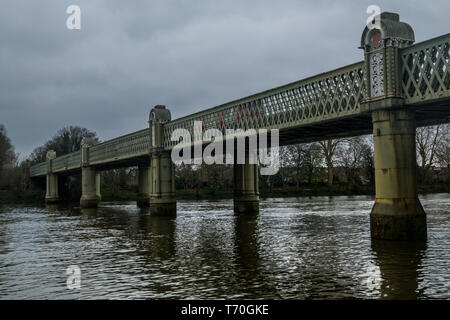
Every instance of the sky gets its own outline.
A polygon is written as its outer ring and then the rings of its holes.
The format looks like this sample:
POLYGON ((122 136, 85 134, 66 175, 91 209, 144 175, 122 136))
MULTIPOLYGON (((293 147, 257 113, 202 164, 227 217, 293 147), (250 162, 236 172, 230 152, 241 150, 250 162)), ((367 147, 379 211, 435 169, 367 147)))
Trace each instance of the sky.
POLYGON ((268 89, 362 60, 363 52, 358 48, 362 32, 369 14, 365 11, 369 5, 378 5, 381 10, 400 13, 400 19, 413 27, 417 43, 450 32, 448 16, 450 1, 416 1, 412 0, 396 1, 314 1, 274 0, 270 1, 166 0, 70 0, 1 0, 0 5, 0 124, 4 125, 13 144, 21 159, 26 158, 33 149, 43 144, 61 128, 70 125, 85 127, 96 132, 102 141, 148 127, 148 115, 153 106, 163 104, 169 108, 174 119, 268 89), (66 22, 70 15, 65 10, 71 5, 79 5, 81 12, 81 29, 68 30, 66 22))

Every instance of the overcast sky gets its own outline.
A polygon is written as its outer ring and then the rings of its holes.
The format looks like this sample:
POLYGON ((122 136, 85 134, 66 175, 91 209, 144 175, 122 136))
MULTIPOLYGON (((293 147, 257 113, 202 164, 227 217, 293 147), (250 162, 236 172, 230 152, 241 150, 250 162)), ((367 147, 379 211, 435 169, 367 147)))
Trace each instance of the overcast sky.
POLYGON ((155 0, 140 1, 106 0, 41 0, 37 1, 1 0, 0 5, 0 124, 4 124, 17 152, 24 158, 35 148, 53 136, 59 128, 69 125, 78 125, 94 131, 104 140, 145 128, 151 106, 164 103, 171 111, 173 119, 267 89, 362 60, 363 52, 357 48, 368 15, 365 11, 370 4, 379 5, 383 11, 398 12, 401 20, 409 23, 415 31, 417 42, 450 32, 448 17, 450 1, 324 1, 271 1, 191 0, 187 1, 155 0), (67 30, 67 7, 73 3, 81 8, 81 30, 67 30))

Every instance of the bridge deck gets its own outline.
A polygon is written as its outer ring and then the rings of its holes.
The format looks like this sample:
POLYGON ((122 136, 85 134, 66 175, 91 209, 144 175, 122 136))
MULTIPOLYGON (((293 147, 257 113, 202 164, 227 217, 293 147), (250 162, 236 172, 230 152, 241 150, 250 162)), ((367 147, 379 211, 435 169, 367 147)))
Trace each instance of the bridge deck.
MULTIPOLYGON (((372 129, 370 113, 361 109, 361 101, 366 95, 366 70, 364 60, 357 63, 253 95, 174 120, 164 125, 164 147, 169 150, 178 143, 169 139, 175 129, 186 129, 194 136, 194 121, 202 121, 203 126, 200 130, 218 129, 224 133, 226 129, 280 129, 280 145, 347 136, 371 133, 372 129)), ((450 111, 450 33, 442 36, 422 42, 400 50, 402 86, 406 106, 416 109, 418 125, 428 125, 449 121, 450 111)), ((90 164, 99 168, 109 168, 133 165, 147 161, 150 144, 149 129, 145 129, 98 144, 89 149, 90 164)), ((80 169, 81 156, 79 151, 61 156, 53 160, 53 173, 72 173, 80 169)), ((31 167, 31 177, 46 175, 46 166, 44 162, 31 167)))

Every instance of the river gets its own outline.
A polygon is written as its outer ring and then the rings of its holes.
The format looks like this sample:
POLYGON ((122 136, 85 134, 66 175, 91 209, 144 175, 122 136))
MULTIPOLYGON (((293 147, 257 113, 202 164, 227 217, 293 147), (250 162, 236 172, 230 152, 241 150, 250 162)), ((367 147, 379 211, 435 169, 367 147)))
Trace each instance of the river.
POLYGON ((450 299, 450 194, 435 194, 420 197, 427 214, 428 238, 427 242, 404 242, 370 241, 369 213, 373 203, 373 196, 351 196, 296 198, 270 198, 261 200, 261 211, 257 217, 240 216, 234 215, 232 200, 208 201, 177 201, 177 217, 156 217, 136 207, 134 203, 102 203, 99 209, 81 210, 75 207, 0 206, 0 299, 354 299, 450 299), (67 287, 67 269, 70 265, 80 268, 80 288, 71 289, 67 287))

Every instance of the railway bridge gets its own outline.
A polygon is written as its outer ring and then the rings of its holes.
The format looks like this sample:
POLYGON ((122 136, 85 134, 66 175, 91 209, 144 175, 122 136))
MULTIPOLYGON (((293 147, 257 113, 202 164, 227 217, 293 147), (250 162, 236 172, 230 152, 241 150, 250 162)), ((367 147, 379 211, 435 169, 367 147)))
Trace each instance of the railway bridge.
MULTIPOLYGON (((56 155, 54 151, 48 151, 46 162, 31 166, 31 177, 46 177, 46 203, 58 202, 58 176, 81 174, 82 178, 82 196, 80 200, 81 207, 97 207, 100 201, 100 171, 122 167, 137 166, 139 171, 139 192, 137 202, 139 206, 149 206, 154 214, 176 214, 176 203, 174 165, 171 159, 171 150, 179 143, 171 138, 176 129, 186 129, 192 136, 201 135, 211 129, 218 130, 226 136, 226 129, 278 130, 280 145, 285 145, 373 133, 374 146, 376 198, 370 217, 372 238, 407 240, 427 238, 426 215, 418 198, 416 179, 415 127, 450 122, 450 33, 415 44, 414 32, 410 25, 401 21, 398 14, 385 12, 379 15, 379 26, 374 28, 368 26, 363 30, 360 45, 364 57, 362 61, 230 102, 173 120, 169 110, 164 106, 159 105, 150 110, 149 127, 96 145, 88 136, 83 140, 81 150, 65 155, 56 155), (201 120, 202 126, 194 125, 201 120)), ((234 162, 234 210, 241 214, 259 212, 258 164, 234 162)))

